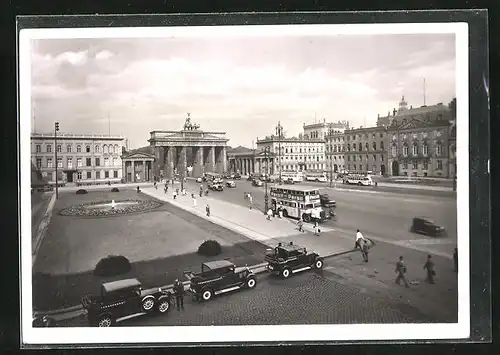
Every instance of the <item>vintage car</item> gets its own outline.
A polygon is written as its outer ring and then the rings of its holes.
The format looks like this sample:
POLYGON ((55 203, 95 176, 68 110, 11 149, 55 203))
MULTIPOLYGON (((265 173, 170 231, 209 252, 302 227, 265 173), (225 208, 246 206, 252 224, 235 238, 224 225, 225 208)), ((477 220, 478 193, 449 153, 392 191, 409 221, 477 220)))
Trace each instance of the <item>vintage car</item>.
POLYGON ((281 277, 286 279, 292 274, 302 271, 313 269, 322 269, 324 263, 322 258, 317 253, 309 251, 305 248, 294 244, 291 242, 288 244, 279 243, 278 246, 273 249, 268 249, 265 256, 265 260, 268 264, 268 269, 271 273, 280 275, 281 277))
POLYGON ((196 180, 197 183, 202 183, 203 181, 204 180, 200 177, 199 176, 196 180))
POLYGON ((214 261, 206 262, 201 265, 201 272, 196 274, 189 271, 184 273, 186 277, 190 280, 190 287, 188 291, 192 294, 194 299, 198 301, 209 301, 213 296, 232 291, 246 288, 251 289, 256 286, 256 278, 253 272, 247 267, 237 267, 231 262, 227 260, 214 261))
POLYGON ((260 187, 263 186, 263 182, 262 181, 257 179, 253 179, 252 182, 252 186, 260 187))
POLYGON ((411 232, 416 233, 428 235, 432 237, 439 237, 447 235, 445 228, 436 224, 435 222, 430 219, 426 217, 413 217, 412 224, 410 230, 411 232))
POLYGON ((231 180, 227 180, 226 182, 226 186, 230 188, 235 188, 236 186, 236 185, 235 181, 231 180))
POLYGON ((160 288, 142 289, 141 283, 136 279, 124 279, 120 280, 101 284, 101 294, 97 296, 91 296, 87 295, 82 298, 81 302, 86 314, 88 321, 91 326, 108 327, 120 321, 156 311, 159 313, 165 313, 170 310, 171 302, 171 293, 160 288))
POLYGON ((287 179, 283 179, 282 182, 285 184, 289 184, 293 185, 295 183, 293 179, 291 178, 285 178, 287 179))
POLYGON ((241 180, 241 175, 239 173, 235 173, 234 175, 232 174, 231 178, 237 180, 241 180))
POLYGON ((208 182, 208 188, 215 191, 223 191, 224 187, 223 184, 223 182, 218 180, 219 179, 215 179, 213 180, 208 182))

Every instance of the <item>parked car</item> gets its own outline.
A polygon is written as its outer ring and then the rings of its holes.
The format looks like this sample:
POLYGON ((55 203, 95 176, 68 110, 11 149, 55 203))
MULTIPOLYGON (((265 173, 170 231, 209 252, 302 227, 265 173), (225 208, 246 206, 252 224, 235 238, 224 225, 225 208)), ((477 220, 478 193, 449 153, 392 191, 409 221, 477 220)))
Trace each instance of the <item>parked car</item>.
POLYGON ((257 179, 253 179, 252 181, 252 185, 258 187, 259 187, 263 186, 263 182, 261 180, 257 179))
POLYGON ((413 217, 412 224, 410 230, 411 232, 416 233, 428 235, 432 237, 436 237, 447 236, 445 228, 436 224, 435 222, 430 219, 426 217, 413 217))
POLYGON ((226 186, 230 188, 235 188, 236 186, 236 185, 235 181, 231 180, 227 180, 226 182, 226 186))
POLYGON ((286 279, 291 275, 298 272, 313 269, 322 269, 324 263, 322 258, 317 253, 309 251, 305 248, 294 244, 292 242, 284 245, 280 243, 273 249, 268 249, 265 256, 265 260, 268 264, 268 269, 271 273, 280 275, 282 278, 286 279))
POLYGON ((241 180, 241 175, 238 173, 236 173, 230 177, 236 180, 241 180))
POLYGON ((254 273, 247 267, 237 267, 231 262, 227 260, 214 261, 206 262, 201 265, 201 272, 196 274, 190 271, 185 272, 185 276, 190 280, 190 287, 188 291, 192 294, 194 299, 198 301, 209 301, 213 296, 228 292, 246 288, 251 289, 255 287, 257 282, 254 273))
POLYGON ((197 183, 202 183, 203 181, 204 180, 200 177, 199 176, 196 180, 197 183))
POLYGON ((208 183, 208 188, 214 191, 223 191, 224 188, 222 182, 220 182, 215 180, 208 183))
POLYGON ((160 288, 142 289, 142 284, 136 279, 125 279, 101 284, 101 294, 97 296, 84 296, 81 301, 88 320, 91 326, 108 327, 119 321, 157 311, 159 313, 165 313, 170 310, 171 302, 171 293, 160 288))
POLYGON ((325 216, 327 219, 331 219, 335 216, 336 202, 336 201, 332 199, 326 193, 324 194, 320 194, 320 200, 321 206, 325 212, 325 216))

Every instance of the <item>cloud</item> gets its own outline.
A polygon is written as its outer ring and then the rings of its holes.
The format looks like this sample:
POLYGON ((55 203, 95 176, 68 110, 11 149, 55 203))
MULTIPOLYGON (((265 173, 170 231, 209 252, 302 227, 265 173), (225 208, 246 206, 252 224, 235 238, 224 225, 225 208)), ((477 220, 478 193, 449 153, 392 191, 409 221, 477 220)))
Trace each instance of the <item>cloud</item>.
POLYGON ((115 55, 111 52, 107 50, 104 50, 97 53, 96 52, 95 59, 98 60, 105 60, 109 59, 115 55))
POLYGON ((88 53, 87 49, 83 51, 75 52, 65 52, 58 55, 55 59, 56 62, 62 63, 66 62, 72 65, 81 65, 85 64, 87 60, 88 53))

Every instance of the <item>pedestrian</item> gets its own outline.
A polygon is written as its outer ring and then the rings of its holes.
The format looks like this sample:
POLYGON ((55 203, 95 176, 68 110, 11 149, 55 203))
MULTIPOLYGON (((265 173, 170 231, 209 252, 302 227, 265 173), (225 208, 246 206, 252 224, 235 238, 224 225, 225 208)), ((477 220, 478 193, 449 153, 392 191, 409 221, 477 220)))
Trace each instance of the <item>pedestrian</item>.
POLYGON ((208 188, 206 189, 205 190, 205 196, 208 196, 209 192, 208 188))
POLYGON ((317 221, 315 221, 314 224, 313 229, 314 227, 314 234, 317 236, 321 235, 320 234, 320 230, 319 225, 317 221))
POLYGON ((359 229, 357 229, 356 238, 354 247, 355 249, 359 247, 361 250, 361 241, 364 241, 365 239, 363 235, 362 234, 359 229))
POLYGON ((206 214, 209 218, 210 216, 210 207, 208 203, 206 206, 206 214))
POLYGON ((368 249, 369 251, 368 241, 366 240, 365 239, 362 245, 361 252, 362 252, 363 260, 366 262, 368 262, 368 249))
POLYGON ((304 232, 303 227, 303 223, 304 223, 302 219, 301 217, 297 223, 299 233, 300 232, 304 232))
POLYGON ((431 284, 435 284, 434 277, 436 273, 434 267, 434 263, 432 260, 431 255, 428 255, 427 260, 423 268, 427 270, 427 276, 425 280, 427 282, 431 284))
POLYGON ((267 212, 267 220, 269 220, 270 222, 272 215, 273 217, 273 212, 271 208, 269 208, 269 210, 267 212))
POLYGON ((405 275, 407 271, 406 266, 404 263, 403 258, 403 256, 400 256, 398 262, 397 262, 395 271, 398 275, 395 281, 395 283, 399 285, 401 280, 403 280, 404 283, 406 288, 409 288, 408 282, 407 281, 405 275))
POLYGON ((166 183, 164 187, 164 193, 166 194, 168 191, 168 184, 166 183))
POLYGON ((193 203, 193 207, 197 207, 197 201, 195 196, 194 195, 193 193, 192 197, 193 203))
POLYGON ((137 193, 141 192, 140 191, 140 189, 138 185, 137 187, 137 193))
POLYGON ((454 272, 458 272, 458 248, 454 248, 453 257, 454 272))
POLYGON ((203 184, 200 184, 199 192, 199 196, 202 197, 203 191, 203 184))
POLYGON ((186 196, 187 192, 185 188, 183 188, 181 192, 183 196, 186 196))
POLYGON ((157 188, 157 184, 156 179, 155 177, 154 186, 156 190, 157 188))
POLYGON ((180 309, 184 309, 183 300, 185 289, 184 290, 184 285, 177 279, 176 278, 173 289, 176 301, 177 310, 180 311, 180 309))
POLYGON ((252 194, 248 194, 249 207, 251 211, 253 207, 253 197, 250 195, 252 194))
POLYGON ((283 207, 280 205, 278 208, 278 217, 281 219, 283 216, 283 207))
POLYGON ((175 190, 174 189, 172 193, 173 195, 173 196, 174 201, 177 197, 177 191, 175 190))

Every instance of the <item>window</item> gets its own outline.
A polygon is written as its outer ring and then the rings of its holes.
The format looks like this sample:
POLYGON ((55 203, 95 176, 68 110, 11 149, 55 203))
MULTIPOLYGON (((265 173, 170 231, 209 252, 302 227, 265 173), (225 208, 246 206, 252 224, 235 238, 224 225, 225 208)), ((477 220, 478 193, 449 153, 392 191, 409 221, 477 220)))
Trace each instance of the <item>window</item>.
POLYGON ((78 171, 80 172, 77 172, 77 179, 81 180, 82 178, 82 172, 78 171))
POLYGON ((105 171, 105 178, 109 178, 109 171, 105 171))
POLYGON ((418 169, 418 162, 416 161, 415 160, 412 164, 412 169, 418 169))
POLYGON ((351 151, 351 147, 350 144, 347 144, 347 151, 350 152, 351 151))
POLYGON ((380 143, 380 150, 384 150, 384 143, 382 140, 380 143))
POLYGON ((372 135, 373 140, 374 139, 375 139, 376 136, 374 132, 372 135))
POLYGON ((89 167, 91 166, 91 158, 86 158, 86 166, 89 167))
POLYGON ((347 164, 347 169, 349 172, 350 168, 350 164, 347 164))
POLYGON ((391 153, 393 157, 396 157, 397 153, 397 148, 395 144, 393 144, 391 149, 391 153))
POLYGON ((403 169, 408 169, 408 166, 407 162, 403 162, 402 166, 403 164, 403 169))
POLYGON ((422 148, 422 152, 423 156, 427 156, 428 154, 428 148, 427 144, 424 143, 424 144, 422 148))
POLYGON ((353 161, 356 161, 356 155, 351 156, 353 157, 353 161))
POLYGON ((437 168, 438 170, 442 170, 442 162, 441 160, 437 160, 437 168))
MULTIPOLYGON (((104 154, 108 153, 108 146, 107 145, 103 145, 103 153, 106 153, 104 154)), ((276 147, 275 148, 276 150, 276 147)))
POLYGON ((81 146, 79 145, 77 145, 77 153, 80 153, 81 151, 81 146))
POLYGON ((62 146, 61 145, 57 145, 56 149, 58 153, 62 152, 62 146))
POLYGON ((369 145, 368 142, 366 142, 365 147, 366 151, 370 150, 369 149, 369 145))
POLYGON ((72 169, 73 165, 72 162, 72 158, 67 158, 67 165, 68 169, 72 169))
POLYGON ((409 146, 405 145, 403 147, 403 156, 406 156, 404 157, 408 156, 408 147, 409 146))
POLYGON ((47 166, 48 168, 52 168, 53 167, 52 162, 52 158, 47 158, 47 166))
POLYGON ((428 134, 427 132, 423 132, 422 134, 423 138, 427 138, 428 134))
POLYGON ((362 151, 362 146, 361 141, 358 146, 359 147, 359 151, 362 151))
POLYGON ((96 171, 95 173, 96 177, 96 179, 100 179, 100 171, 96 171))
POLYGON ((418 147, 416 143, 414 143, 412 147, 412 155, 417 155, 418 153, 418 147))
POLYGON ((57 161, 57 166, 58 168, 62 168, 63 167, 63 163, 62 158, 59 158, 58 156, 57 161))
POLYGON ((442 148, 441 143, 437 143, 436 148, 436 154, 437 156, 441 156, 442 152, 442 148))
POLYGON ((380 161, 383 162, 384 160, 384 156, 382 153, 380 156, 380 161))
POLYGON ((52 172, 48 172, 50 173, 47 173, 47 177, 48 181, 53 181, 53 176, 52 172))
POLYGON ((350 161, 350 155, 347 155, 347 160, 350 161))
POLYGON ((46 151, 47 153, 51 153, 52 151, 52 146, 51 145, 47 145, 46 147, 46 151))
POLYGON ((105 157, 104 160, 104 166, 109 166, 109 158, 105 157))
POLYGON ((67 152, 70 153, 71 153, 72 148, 70 144, 68 144, 67 147, 67 152))
POLYGON ((91 152, 90 145, 87 145, 86 148, 86 152, 89 153, 91 152))
POLYGON ((396 136, 397 135, 393 134, 392 139, 392 141, 396 141, 396 136))
POLYGON ((364 170, 362 168, 362 166, 360 163, 359 167, 359 171, 360 171, 364 170))
POLYGON ((373 158, 373 162, 376 162, 376 156, 374 153, 373 158))
POLYGON ((94 149, 95 147, 95 152, 99 152, 100 150, 100 149, 99 145, 95 145, 94 149))
POLYGON ((36 158, 36 166, 37 168, 41 168, 42 166, 42 159, 40 158, 36 158))
POLYGON ((100 166, 100 158, 95 158, 95 166, 100 166))
POLYGON ((376 147, 376 142, 373 142, 372 147, 373 145, 373 149, 374 151, 377 150, 376 147))
POLYGON ((383 138, 383 133, 380 133, 380 138, 383 138))
POLYGON ((77 167, 82 167, 82 158, 77 158, 77 167))
POLYGON ((86 177, 88 178, 86 179, 91 179, 92 178, 91 174, 92 176, 91 171, 88 171, 86 175, 88 175, 86 177))
POLYGON ((424 170, 427 170, 428 168, 428 161, 426 160, 423 162, 423 166, 424 170))
POLYGON ((36 153, 41 153, 41 145, 37 144, 36 147, 36 153))

